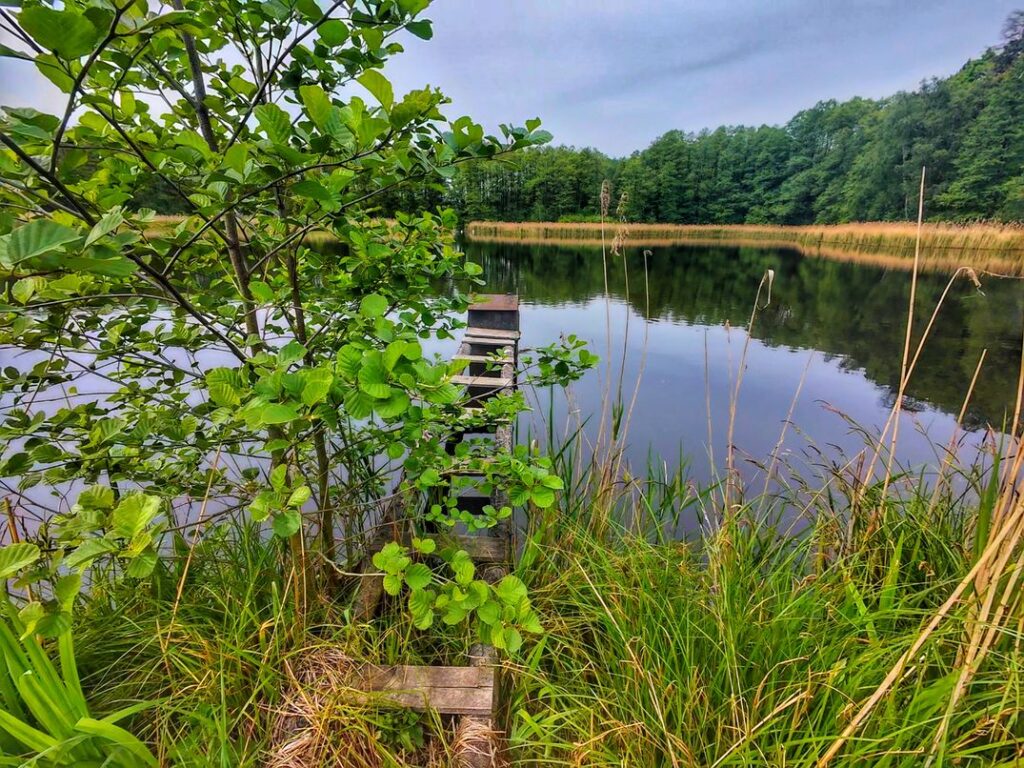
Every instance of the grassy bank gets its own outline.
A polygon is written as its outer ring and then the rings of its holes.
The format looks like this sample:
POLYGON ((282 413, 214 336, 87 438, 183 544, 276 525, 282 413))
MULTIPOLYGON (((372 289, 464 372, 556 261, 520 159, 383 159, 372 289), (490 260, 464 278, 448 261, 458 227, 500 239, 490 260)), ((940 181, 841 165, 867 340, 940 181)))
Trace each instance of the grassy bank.
MULTIPOLYGON (((741 245, 774 244, 796 248, 809 255, 848 260, 859 260, 886 266, 910 268, 914 252, 917 232, 916 224, 907 221, 804 226, 628 224, 604 226, 607 239, 610 228, 623 233, 629 247, 652 247, 676 244, 731 243, 741 245)), ((949 224, 924 224, 921 234, 921 260, 925 268, 950 269, 966 266, 981 270, 1017 275, 1024 274, 1024 228, 1016 225, 979 224, 960 226, 949 224)), ((519 222, 477 222, 466 225, 466 238, 479 241, 537 244, 596 245, 600 243, 602 230, 601 223, 519 222)))
MULTIPOLYGON (((860 507, 838 489, 845 479, 836 475, 832 494, 818 494, 811 505, 778 495, 751 496, 725 514, 718 490, 696 491, 675 478, 651 475, 612 490, 598 464, 581 473, 564 460, 560 469, 571 491, 556 509, 534 515, 517 573, 528 583, 546 632, 503 661, 507 695, 501 718, 508 735, 508 762, 515 766, 815 766, 895 668, 898 677, 839 752, 833 766, 921 766, 929 753, 942 754, 945 766, 1012 766, 1024 753, 1024 689, 1018 631, 1019 591, 1013 587, 1003 620, 982 623, 995 631, 989 649, 974 662, 962 694, 953 698, 979 619, 979 601, 971 597, 945 605, 997 532, 979 532, 978 522, 1001 508, 988 469, 962 469, 977 499, 900 480, 883 492, 882 483, 845 491, 864 500, 860 507), (680 518, 703 522, 684 540, 666 540, 662 533, 680 518), (939 614, 943 620, 921 643, 922 631, 939 614)), ((465 631, 442 626, 418 632, 401 603, 391 603, 384 618, 370 626, 349 621, 344 597, 319 603, 301 626, 292 612, 278 566, 285 553, 248 523, 226 523, 194 552, 188 577, 174 559, 143 585, 98 587, 80 613, 76 629, 82 675, 92 708, 104 714, 146 701, 151 706, 131 724, 167 766, 449 766, 447 747, 456 738, 447 722, 388 708, 354 706, 342 685, 315 697, 303 747, 283 758, 276 740, 283 713, 296 708, 295 689, 310 666, 329 664, 334 671, 353 660, 383 663, 464 663, 465 631)), ((1010 566, 993 583, 1010 588, 1017 572, 1010 566)), ((1002 511, 1019 519, 1020 502, 1002 511)))
MULTIPOLYGON (((598 415, 599 433, 592 443, 577 430, 560 440, 550 419, 547 443, 565 492, 546 510, 528 505, 517 571, 544 628, 500 660, 504 694, 497 722, 506 735, 505 765, 663 768, 780 768, 964 766, 1010 768, 1024 759, 1024 633, 1024 499, 1019 492, 1024 474, 1019 441, 993 435, 973 463, 959 464, 951 440, 927 475, 901 469, 895 462, 899 403, 916 361, 907 338, 900 395, 881 434, 866 429, 864 450, 843 465, 823 454, 816 476, 797 477, 787 466, 782 437, 752 478, 738 471, 733 449, 725 455, 721 481, 703 489, 688 482, 682 468, 630 468, 622 464, 631 415, 629 386, 611 376, 598 415)), ((299 609, 288 546, 241 512, 168 533, 152 575, 128 581, 112 570, 95 569, 74 613, 75 652, 27 640, 81 680, 84 702, 96 723, 110 717, 152 749, 154 765, 291 768, 331 765, 358 768, 450 768, 458 733, 451 720, 353 698, 349 673, 354 664, 464 664, 475 632, 465 622, 417 629, 405 598, 388 599, 375 622, 354 621, 350 607, 356 577, 343 567, 299 609)), ((734 410, 742 379, 739 372, 729 388, 734 410)))

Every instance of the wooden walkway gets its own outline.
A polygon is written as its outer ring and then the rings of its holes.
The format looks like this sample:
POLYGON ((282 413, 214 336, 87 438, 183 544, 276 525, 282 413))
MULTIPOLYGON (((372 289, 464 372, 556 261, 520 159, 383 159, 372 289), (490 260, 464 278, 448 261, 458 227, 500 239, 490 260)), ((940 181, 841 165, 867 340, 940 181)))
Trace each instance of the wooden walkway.
MULTIPOLYGON (((465 768, 491 768, 497 765, 501 729, 497 721, 498 688, 496 650, 489 645, 475 644, 468 650, 468 667, 422 666, 365 667, 355 686, 365 693, 384 697, 397 705, 459 717, 456 764, 465 768)), ((507 295, 486 295, 469 308, 467 329, 454 359, 468 362, 464 374, 452 378, 452 382, 465 388, 465 407, 476 410, 490 397, 515 388, 520 333, 518 297, 507 295)), ((494 584, 509 573, 514 551, 511 520, 507 518, 492 528, 472 534, 456 535, 459 546, 470 554, 485 580, 494 584)), ((361 566, 365 574, 373 571, 371 556, 397 535, 408 540, 420 507, 403 505, 401 499, 393 498, 383 510, 376 534, 370 538, 361 566)), ((383 597, 383 575, 363 576, 352 606, 355 619, 369 622, 375 615, 383 597)), ((480 431, 453 435, 448 445, 450 452, 468 435, 492 435, 495 453, 512 451, 512 423, 505 421, 483 426, 480 431)), ((473 494, 460 496, 460 510, 491 504, 498 510, 509 503, 500 490, 491 495, 473 494)))

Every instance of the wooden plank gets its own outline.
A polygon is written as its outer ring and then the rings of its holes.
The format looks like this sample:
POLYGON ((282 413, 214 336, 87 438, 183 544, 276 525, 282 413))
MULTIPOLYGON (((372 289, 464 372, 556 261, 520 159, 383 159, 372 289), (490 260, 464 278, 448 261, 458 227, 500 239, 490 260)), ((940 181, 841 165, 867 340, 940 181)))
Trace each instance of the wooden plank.
POLYGON ((451 383, 462 386, 470 387, 478 389, 497 390, 511 387, 513 381, 509 378, 504 378, 493 376, 478 376, 456 375, 451 378, 451 383))
POLYGON ((438 667, 400 665, 385 667, 366 665, 357 671, 355 688, 362 693, 379 694, 390 703, 420 711, 434 710, 444 714, 464 715, 491 718, 494 710, 494 694, 495 670, 493 666, 438 667))
POLYGON ((453 359, 479 363, 489 363, 497 365, 501 365, 513 362, 510 357, 502 355, 479 355, 460 353, 453 355, 453 359))
POLYGON ((474 294, 474 301, 469 308, 470 311, 505 311, 516 312, 519 308, 519 300, 517 295, 513 294, 474 294))
POLYGON ((473 327, 466 328, 465 338, 470 339, 482 338, 489 339, 503 340, 507 343, 518 340, 522 334, 518 330, 498 329, 488 329, 473 327))
POLYGON ((506 563, 508 559, 507 547, 505 541, 490 535, 480 534, 482 535, 460 535, 455 537, 459 547, 467 552, 476 564, 487 564, 506 563))

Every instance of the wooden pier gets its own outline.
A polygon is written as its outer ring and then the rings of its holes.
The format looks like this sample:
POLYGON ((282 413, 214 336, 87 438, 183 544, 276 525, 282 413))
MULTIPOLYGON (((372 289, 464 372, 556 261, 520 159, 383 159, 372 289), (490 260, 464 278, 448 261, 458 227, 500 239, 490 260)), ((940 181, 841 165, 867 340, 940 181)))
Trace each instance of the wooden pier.
MULTIPOLYGON (((498 685, 497 653, 493 647, 477 643, 468 649, 469 666, 367 666, 358 673, 354 687, 370 696, 382 697, 396 705, 458 717, 457 765, 466 768, 491 768, 498 765, 501 729, 497 721, 498 685)), ((467 362, 464 374, 452 377, 452 383, 465 387, 465 407, 478 410, 487 399, 516 388, 520 330, 518 297, 508 295, 482 295, 469 309, 467 330, 453 359, 467 362)), ((361 566, 364 572, 352 606, 355 619, 367 622, 374 617, 383 597, 383 576, 372 574, 372 555, 397 535, 407 542, 413 531, 413 520, 422 508, 419 504, 407 505, 396 497, 385 506, 376 534, 370 537, 361 566)), ((472 534, 449 534, 471 557, 485 580, 494 584, 509 573, 514 552, 511 521, 507 519, 488 529, 472 534)), ((512 424, 507 420, 487 425, 473 435, 491 434, 495 453, 512 452, 512 424)), ((471 510, 491 503, 497 510, 509 503, 501 491, 488 495, 478 494, 460 495, 460 508, 471 510)), ((448 446, 450 452, 468 433, 453 435, 448 446)))

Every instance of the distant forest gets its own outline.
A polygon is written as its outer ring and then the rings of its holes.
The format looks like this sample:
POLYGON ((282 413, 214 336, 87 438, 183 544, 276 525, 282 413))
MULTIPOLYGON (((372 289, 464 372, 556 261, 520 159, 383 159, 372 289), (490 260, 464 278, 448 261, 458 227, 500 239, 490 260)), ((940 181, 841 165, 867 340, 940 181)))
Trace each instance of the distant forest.
MULTIPOLYGON (((594 149, 559 146, 529 150, 508 161, 483 161, 460 166, 446 185, 401 187, 374 199, 379 212, 430 210, 444 205, 456 208, 461 220, 566 221, 597 219, 602 180, 612 181, 616 202, 625 193, 624 217, 635 222, 723 224, 801 224, 915 219, 921 168, 927 166, 926 210, 929 219, 959 221, 1024 221, 1024 11, 1016 11, 1006 22, 1002 41, 949 77, 924 82, 917 90, 878 100, 823 101, 799 113, 783 126, 725 127, 693 133, 673 129, 627 158, 611 158, 594 149)), ((165 213, 181 213, 181 202, 155 178, 149 195, 135 204, 165 213)))
MULTIPOLYGON (((950 78, 928 80, 917 89, 880 100, 856 98, 844 102, 824 101, 798 114, 783 126, 725 127, 695 134, 673 129, 628 158, 612 159, 593 149, 555 147, 532 150, 512 163, 481 163, 461 168, 447 190, 409 191, 420 205, 433 197, 460 210, 462 220, 578 220, 597 216, 602 179, 611 179, 616 195, 627 193, 625 214, 632 222, 794 224, 915 219, 921 167, 928 167, 926 207, 930 219, 963 220, 1024 220, 1024 10, 1008 18, 1001 44, 972 60, 950 78)), ((415 200, 393 201, 399 207, 415 200)))

